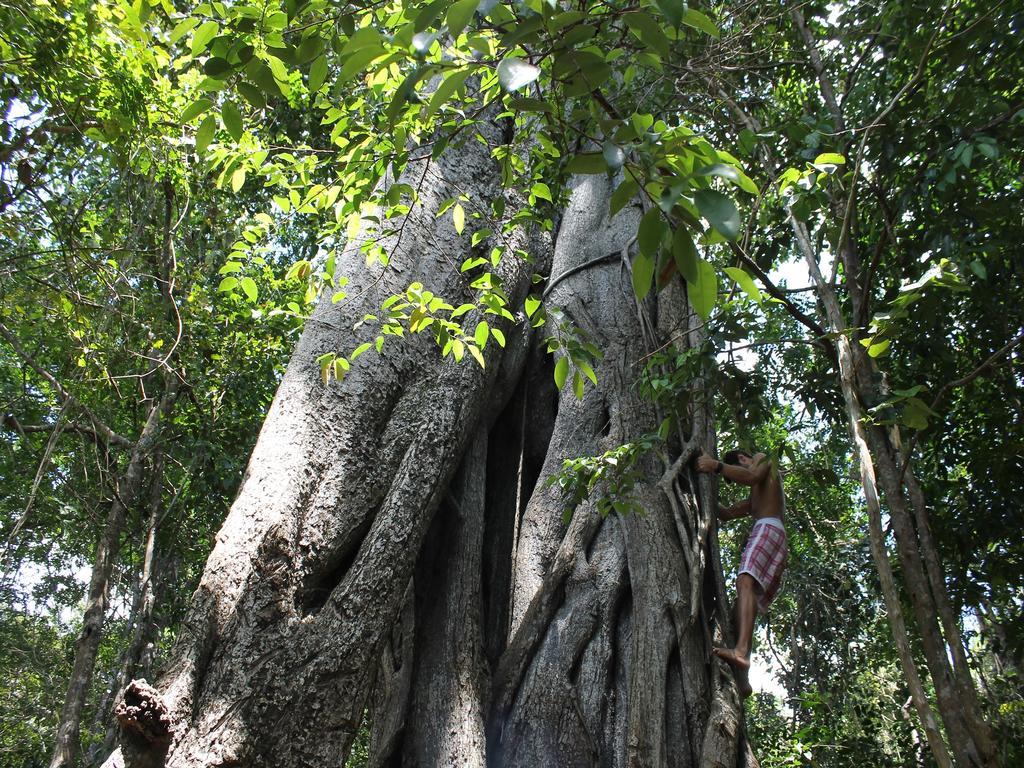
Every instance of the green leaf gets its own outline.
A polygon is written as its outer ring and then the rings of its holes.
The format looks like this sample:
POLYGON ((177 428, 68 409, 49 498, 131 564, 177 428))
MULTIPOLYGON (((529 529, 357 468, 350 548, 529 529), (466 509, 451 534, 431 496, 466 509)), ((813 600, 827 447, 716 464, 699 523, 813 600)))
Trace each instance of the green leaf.
POLYGON ((589 153, 582 153, 575 156, 567 163, 566 170, 571 173, 580 174, 602 174, 608 171, 607 164, 602 152, 591 152, 589 153))
POLYGON ((494 338, 500 347, 504 348, 506 344, 506 340, 503 332, 496 328, 491 328, 490 331, 491 336, 494 338))
POLYGON ((567 356, 562 356, 556 363, 554 371, 554 380, 559 391, 563 388, 567 378, 569 369, 569 362, 567 356))
POLYGON ((584 393, 584 381, 578 370, 573 374, 573 390, 575 395, 578 400, 582 400, 584 393))
POLYGON ((633 178, 628 176, 617 188, 611 197, 609 216, 614 217, 628 202, 634 198, 639 190, 639 186, 633 178))
POLYGON ((672 247, 674 260, 679 272, 688 283, 695 283, 699 280, 698 262, 699 258, 691 234, 685 225, 680 225, 674 233, 672 247))
POLYGON ((222 106, 221 111, 221 115, 225 128, 232 137, 237 141, 241 138, 243 131, 242 115, 239 109, 235 103, 231 101, 226 101, 222 106))
POLYGON ((509 98, 508 104, 509 108, 518 111, 541 112, 550 113, 555 111, 548 102, 538 99, 522 97, 509 98))
POLYGON ((622 167, 626 158, 624 150, 620 147, 610 142, 606 142, 603 147, 603 155, 609 170, 616 171, 622 167))
POLYGON ((843 155, 836 153, 822 153, 817 156, 814 161, 814 165, 826 164, 833 165, 843 165, 847 162, 843 155))
POLYGON ((473 16, 479 4, 479 0, 457 0, 449 9, 446 16, 446 20, 449 31, 453 38, 457 37, 465 28, 473 16))
POLYGON ((262 89, 264 93, 271 97, 280 96, 282 92, 270 68, 261 62, 250 70, 250 75, 253 81, 262 89))
POLYGON ((197 153, 202 154, 206 149, 213 137, 216 127, 216 119, 214 115, 208 115, 201 123, 195 134, 195 146, 197 153))
POLYGON ((218 291, 225 292, 232 290, 239 285, 239 281, 236 277, 228 276, 221 280, 218 286, 218 291))
POLYGON ((490 330, 486 321, 480 321, 477 325, 474 332, 474 339, 477 345, 481 348, 485 348, 487 342, 490 334, 490 330))
POLYGON ((507 91, 512 92, 520 89, 536 80, 540 74, 540 69, 519 58, 506 57, 497 65, 497 73, 500 85, 507 91))
POLYGON ((716 39, 720 38, 720 33, 714 22, 707 16, 693 9, 687 9, 683 14, 681 20, 683 24, 702 31, 716 39))
POLYGON ((998 146, 994 143, 984 142, 980 142, 976 145, 978 150, 988 159, 997 159, 999 152, 998 146))
POLYGON ((242 95, 252 106, 258 110, 262 110, 266 105, 266 100, 262 90, 256 86, 248 82, 243 81, 237 83, 236 87, 242 95))
POLYGON ((454 228, 459 235, 461 235, 464 229, 465 223, 465 212, 461 204, 456 204, 452 209, 452 216, 454 228))
POLYGON ((763 297, 760 291, 748 273, 738 267, 726 267, 725 271, 739 286, 743 292, 751 298, 754 302, 760 303, 763 297))
POLYGON ((474 71, 477 68, 471 67, 462 68, 454 71, 447 76, 437 88, 430 100, 426 113, 428 117, 436 113, 440 108, 457 90, 474 71))
POLYGON ((339 55, 343 58, 348 56, 359 50, 366 48, 372 48, 382 50, 380 34, 374 26, 367 26, 359 29, 352 34, 341 51, 339 55))
POLYGON ((749 194, 756 196, 758 195, 760 191, 754 181, 742 171, 738 171, 739 177, 738 185, 741 189, 749 194))
POLYGON ((467 344, 466 346, 469 351, 476 361, 477 361, 481 368, 485 368, 485 361, 483 356, 479 348, 472 344, 467 344))
POLYGON ((928 418, 929 410, 923 402, 916 398, 911 398, 907 402, 902 411, 901 421, 907 426, 918 430, 922 430, 928 428, 928 418))
POLYGON ((894 389, 892 392, 893 395, 905 398, 910 398, 915 396, 921 392, 927 389, 927 386, 918 384, 920 385, 915 385, 907 389, 894 389))
POLYGON ((641 253, 654 259, 658 254, 662 240, 667 230, 667 226, 662 218, 660 209, 652 208, 643 215, 638 228, 638 246, 641 253))
POLYGON ((233 68, 231 64, 225 59, 218 57, 211 57, 203 64, 203 70, 206 75, 215 79, 224 79, 222 76, 230 72, 233 68))
POLYGON ((239 167, 232 173, 231 182, 232 192, 238 192, 244 185, 246 177, 246 169, 243 167, 239 167))
POLYGON ((727 196, 714 190, 699 190, 694 196, 694 201, 701 215, 719 232, 729 240, 735 240, 740 230, 740 221, 739 214, 734 202, 727 196))
MULTIPOLYGON (((623 20, 636 37, 663 57, 667 58, 670 53, 670 42, 655 19, 645 12, 632 12, 624 14, 623 20)), ((673 25, 678 25, 678 17, 673 25)))
POLYGON ((553 202, 551 192, 549 186, 542 182, 536 182, 531 188, 531 195, 537 198, 544 199, 550 202, 553 202))
POLYGON ((524 301, 524 308, 528 318, 532 318, 541 304, 541 300, 533 295, 528 295, 524 301))
POLYGON ((868 353, 873 359, 882 355, 888 350, 892 340, 885 340, 880 342, 871 344, 868 347, 868 353))
POLYGON ((199 98, 187 107, 183 112, 180 119, 184 123, 188 123, 196 117, 210 109, 213 105, 213 101, 207 98, 199 98))
POLYGON ((682 19, 685 10, 687 6, 685 0, 655 0, 657 6, 661 12, 673 27, 678 27, 682 19))
POLYGON ((385 114, 389 127, 394 126, 398 114, 402 107, 408 102, 421 78, 425 75, 428 69, 423 67, 418 67, 405 78, 395 92, 385 114))
POLYGON ((178 42, 186 33, 196 27, 200 20, 194 16, 189 16, 179 22, 173 29, 169 37, 169 41, 173 44, 178 42))
POLYGON ((704 167, 697 171, 695 175, 704 176, 716 176, 727 180, 738 185, 740 176, 738 170, 732 166, 722 163, 716 163, 704 167))
POLYGON ((707 320, 717 300, 717 278, 713 265, 702 259, 698 260, 697 280, 687 283, 687 294, 691 305, 702 319, 707 320))
POLYGON ((586 361, 579 361, 578 366, 579 370, 596 386, 598 383, 596 375, 591 366, 586 361))
POLYGON ((729 275, 743 293, 749 296, 755 301, 760 303, 763 297, 752 276, 736 266, 726 266, 725 273, 729 275))
POLYGON ((219 30, 219 26, 217 22, 213 21, 207 21, 198 27, 193 35, 191 46, 191 55, 194 57, 202 53, 217 34, 219 30))
POLYGON ((326 55, 320 55, 313 63, 310 68, 309 79, 309 90, 313 93, 318 92, 325 81, 328 70, 328 64, 326 55))
POLYGON ((642 300, 650 290, 656 264, 655 258, 646 254, 641 251, 634 260, 632 266, 632 282, 635 294, 638 299, 642 300))
POLYGON ((246 295, 251 303, 255 303, 257 301, 258 293, 258 289, 254 280, 249 277, 244 277, 241 281, 240 285, 243 291, 246 295))
POLYGON ((422 32, 432 25, 437 19, 451 0, 436 0, 423 8, 416 17, 414 25, 414 31, 418 33, 422 32))
POLYGON ((338 83, 343 83, 351 79, 364 70, 373 61, 383 56, 386 52, 382 46, 379 45, 360 49, 355 52, 345 61, 338 78, 338 83))

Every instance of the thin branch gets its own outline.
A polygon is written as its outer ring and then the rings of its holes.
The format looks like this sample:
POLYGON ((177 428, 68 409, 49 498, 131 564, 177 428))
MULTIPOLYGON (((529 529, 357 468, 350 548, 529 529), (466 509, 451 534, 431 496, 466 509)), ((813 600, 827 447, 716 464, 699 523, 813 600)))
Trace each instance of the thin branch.
MULTIPOLYGON (((962 378, 946 383, 937 393, 928 409, 934 411, 945 394, 951 390, 964 386, 974 380, 998 360, 1010 352, 1024 341, 1024 332, 1021 332, 1004 346, 992 354, 973 370, 962 378)), ((908 443, 900 469, 898 482, 902 483, 920 432, 915 431, 908 443)))
POLYGON ((831 83, 826 75, 824 66, 817 49, 814 38, 807 26, 803 15, 799 8, 794 8, 791 12, 791 16, 797 29, 806 45, 811 66, 817 78, 822 96, 827 105, 835 123, 835 127, 838 132, 845 132, 845 122, 831 83))
POLYGON ((40 486, 65 422, 64 421, 66 414, 67 406, 65 403, 60 412, 55 427, 49 437, 35 474, 24 510, 12 530, 7 540, 8 552, 15 538, 27 520, 32 509, 40 486))
MULTIPOLYGON (((818 341, 829 333, 804 313, 790 300, 786 294, 773 283, 768 275, 735 243, 729 243, 734 255, 759 278, 767 292, 773 297, 781 301, 791 316, 814 333, 818 341)), ((831 347, 826 345, 825 349, 830 352, 834 363, 835 359, 835 352, 831 347)))
POLYGON ((12 332, 0 321, 0 334, 11 346, 18 355, 45 380, 48 382, 62 401, 79 407, 96 429, 108 443, 112 443, 125 447, 133 445, 131 441, 115 432, 102 421, 81 401, 65 389, 56 378, 42 367, 28 351, 24 349, 12 332))
POLYGON ((41 424, 29 425, 23 424, 12 414, 7 414, 0 418, 0 425, 20 434, 24 437, 31 433, 44 433, 57 431, 66 432, 73 432, 85 435, 100 443, 106 442, 95 428, 82 424, 74 422, 63 424, 58 423, 50 424, 41 424))

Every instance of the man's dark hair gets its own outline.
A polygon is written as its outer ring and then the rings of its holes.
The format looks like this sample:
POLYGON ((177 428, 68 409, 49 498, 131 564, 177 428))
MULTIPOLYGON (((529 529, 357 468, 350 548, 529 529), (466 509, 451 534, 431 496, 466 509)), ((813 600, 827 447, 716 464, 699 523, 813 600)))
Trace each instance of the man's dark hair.
POLYGON ((731 450, 725 454, 722 461, 727 464, 738 465, 740 455, 745 456, 749 459, 754 458, 749 452, 742 450, 731 450))

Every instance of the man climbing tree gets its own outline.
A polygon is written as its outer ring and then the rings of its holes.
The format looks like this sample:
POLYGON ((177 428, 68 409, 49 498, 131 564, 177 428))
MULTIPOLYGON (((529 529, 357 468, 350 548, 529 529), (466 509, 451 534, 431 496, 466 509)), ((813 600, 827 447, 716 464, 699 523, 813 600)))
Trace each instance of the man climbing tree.
POLYGON ((737 600, 735 605, 737 640, 734 648, 715 648, 713 652, 733 668, 741 695, 746 697, 753 693, 748 678, 756 606, 763 614, 767 612, 778 591, 787 560, 788 548, 783 521, 785 506, 782 484, 778 472, 772 471, 772 463, 763 452, 752 456, 745 451, 733 450, 726 454, 723 461, 702 454, 696 461, 699 472, 720 474, 727 479, 751 487, 750 497, 726 508, 716 507, 718 519, 729 520, 750 516, 756 520, 743 552, 737 582, 737 600))

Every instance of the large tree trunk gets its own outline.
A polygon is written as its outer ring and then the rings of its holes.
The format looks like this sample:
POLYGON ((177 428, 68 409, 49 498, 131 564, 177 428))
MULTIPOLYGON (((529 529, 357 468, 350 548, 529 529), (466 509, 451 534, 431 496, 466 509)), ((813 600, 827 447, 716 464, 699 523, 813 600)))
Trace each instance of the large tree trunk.
MULTIPOLYGON (((372 328, 351 329, 386 297, 416 279, 454 304, 472 297, 458 268, 470 248, 435 211, 445 198, 465 192, 481 212, 501 192, 487 146, 472 139, 437 161, 414 161, 405 175, 420 189, 420 201, 386 245, 392 265, 369 275, 357 248, 349 248, 338 267, 353 275, 350 304, 322 303, 306 327, 264 425, 238 497, 218 538, 169 664, 154 689, 134 683, 119 708, 123 738, 108 765, 225 766, 339 766, 366 714, 371 721, 373 765, 537 765, 732 766, 755 763, 742 738, 741 711, 729 670, 710 656, 711 622, 723 615, 721 573, 705 565, 716 560, 706 484, 696 496, 687 461, 697 443, 709 440, 707 418, 640 459, 644 475, 634 491, 643 514, 602 519, 587 501, 566 525, 560 493, 545 483, 566 458, 597 454, 657 429, 656 410, 637 396, 636 380, 647 346, 674 336, 684 346, 689 315, 680 291, 669 288, 647 307, 636 306, 625 259, 595 265, 562 282, 550 296, 604 351, 597 385, 578 401, 570 394, 554 403, 549 367, 526 323, 506 328, 507 348, 487 347, 487 368, 441 359, 433 342, 420 334, 389 345, 380 357, 362 356, 343 383, 323 384, 317 357, 374 338, 372 328)), ((595 177, 578 184, 559 234, 553 274, 627 247, 637 226, 635 209, 607 222, 609 181, 595 177)), ((547 272, 552 257, 543 237, 518 232, 513 245, 532 254, 532 264, 508 254, 497 269, 512 306, 520 307, 534 271, 547 272)))

